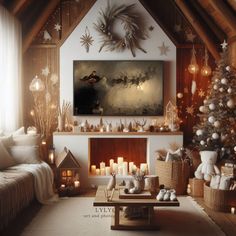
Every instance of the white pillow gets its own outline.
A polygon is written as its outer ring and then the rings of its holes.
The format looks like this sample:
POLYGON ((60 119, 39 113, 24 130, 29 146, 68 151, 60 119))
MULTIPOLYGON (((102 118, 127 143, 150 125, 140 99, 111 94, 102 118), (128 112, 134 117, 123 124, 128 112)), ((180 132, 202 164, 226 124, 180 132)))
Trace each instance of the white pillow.
POLYGON ((40 139, 40 135, 16 135, 18 136, 13 136, 13 137, 14 144, 12 145, 21 146, 32 146, 39 145, 40 139))
POLYGON ((10 148, 8 147, 13 145, 13 139, 12 135, 8 136, 2 136, 1 135, 0 140, 5 147, 6 148, 10 148))
POLYGON ((9 149, 9 151, 12 156, 17 164, 36 164, 42 162, 40 161, 39 152, 39 147, 37 146, 11 146, 9 149))
POLYGON ((232 176, 221 176, 220 184, 219 185, 219 189, 224 190, 229 190, 230 187, 230 183, 232 176))
POLYGON ((4 145, 3 145, 1 141, 0 142, 0 170, 3 169, 7 168, 16 164, 13 158, 8 152, 4 145))
POLYGON ((22 127, 12 133, 13 136, 22 135, 26 134, 25 133, 25 129, 26 128, 22 127))
POLYGON ((219 187, 220 182, 221 180, 221 176, 219 175, 214 175, 211 177, 210 186, 210 187, 214 189, 218 189, 219 187))

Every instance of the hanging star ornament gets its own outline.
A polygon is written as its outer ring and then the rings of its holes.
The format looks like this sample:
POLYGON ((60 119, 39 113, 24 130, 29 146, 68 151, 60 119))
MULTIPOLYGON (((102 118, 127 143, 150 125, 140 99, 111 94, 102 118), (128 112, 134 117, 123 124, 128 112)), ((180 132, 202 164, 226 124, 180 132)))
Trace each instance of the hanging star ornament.
POLYGON ((186 36, 186 40, 190 42, 193 42, 196 36, 196 35, 191 32, 193 31, 188 31, 190 32, 185 32, 186 36))
POLYGON ((194 112, 194 109, 192 104, 190 107, 189 105, 186 109, 186 113, 187 113, 192 116, 194 112))
POLYGON ((160 51, 160 55, 166 55, 167 57, 167 53, 169 50, 169 46, 166 46, 164 43, 163 41, 161 46, 158 46, 158 47, 160 51))
POLYGON ((60 31, 61 29, 61 25, 58 23, 57 22, 54 26, 54 28, 56 31, 60 31))
POLYGON ((221 45, 222 49, 226 49, 228 44, 227 44, 225 40, 224 40, 222 44, 221 45))
POLYGON ((199 92, 198 91, 198 96, 202 98, 203 97, 205 96, 205 93, 201 88, 199 92))
POLYGON ((46 67, 42 69, 42 75, 46 76, 46 78, 49 74, 50 73, 49 68, 47 65, 46 67))
POLYGON ((85 34, 80 37, 81 41, 80 40, 81 45, 85 47, 86 49, 87 54, 89 52, 89 48, 92 44, 93 40, 94 41, 91 35, 90 34, 88 27, 86 25, 85 34))

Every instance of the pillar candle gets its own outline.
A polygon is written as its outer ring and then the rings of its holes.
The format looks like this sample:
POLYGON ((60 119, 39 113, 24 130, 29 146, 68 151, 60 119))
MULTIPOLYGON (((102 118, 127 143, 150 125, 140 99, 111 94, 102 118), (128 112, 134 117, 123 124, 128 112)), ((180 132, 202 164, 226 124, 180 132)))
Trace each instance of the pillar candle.
POLYGON ((100 169, 105 168, 105 162, 100 162, 100 169))
POLYGON ((123 175, 127 176, 128 174, 128 162, 123 162, 123 175))
POLYGON ((123 175, 123 165, 118 165, 118 175, 123 175))
POLYGON ((49 153, 49 158, 50 164, 54 164, 54 153, 52 152, 49 153))
POLYGON ((134 162, 129 162, 129 173, 132 173, 134 162))
POLYGON ((105 168, 101 168, 100 170, 100 174, 103 176, 105 176, 105 168))
POLYGON ((235 207, 231 207, 231 214, 235 214, 235 207))
POLYGON ((123 163, 124 158, 122 157, 118 157, 117 160, 118 165, 122 165, 123 163))
POLYGON ((112 167, 113 171, 114 172, 117 174, 118 172, 118 164, 117 163, 113 163, 113 169, 112 167))
POLYGON ((76 180, 75 179, 74 184, 75 188, 79 188, 80 184, 80 181, 76 180))
POLYGON ((100 175, 100 169, 98 167, 96 170, 96 175, 100 175))
POLYGON ((110 167, 112 168, 113 167, 114 159, 110 159, 109 162, 110 167))
POLYGON ((140 169, 143 173, 147 174, 147 168, 148 170, 147 165, 147 163, 141 163, 140 165, 140 169))
POLYGON ((111 172, 111 167, 105 167, 105 172, 106 176, 109 176, 111 172))
POLYGON ((91 173, 92 175, 96 175, 96 165, 92 165, 91 168, 91 173))
POLYGON ((137 168, 135 164, 132 166, 132 171, 136 172, 137 170, 137 168))

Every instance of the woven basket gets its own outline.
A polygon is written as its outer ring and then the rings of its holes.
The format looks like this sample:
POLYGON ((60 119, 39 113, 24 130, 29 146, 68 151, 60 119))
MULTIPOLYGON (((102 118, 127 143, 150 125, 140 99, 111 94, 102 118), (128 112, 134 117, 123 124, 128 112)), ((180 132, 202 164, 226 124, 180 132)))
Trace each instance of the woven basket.
POLYGON ((236 207, 236 190, 224 190, 214 189, 210 187, 209 188, 209 183, 205 183, 204 186, 204 201, 207 207, 208 207, 213 210, 218 211, 226 212, 230 212, 231 208, 232 207, 236 207))
POLYGON ((195 178, 190 178, 189 181, 190 186, 191 190, 190 196, 191 195, 193 197, 203 197, 204 182, 205 182, 204 180, 195 178))
POLYGON ((164 185, 167 188, 172 188, 176 190, 176 194, 185 194, 186 192, 188 181, 190 171, 190 167, 188 163, 181 162, 177 161, 168 161, 168 162, 157 160, 156 163, 156 173, 159 177, 159 183, 164 185))

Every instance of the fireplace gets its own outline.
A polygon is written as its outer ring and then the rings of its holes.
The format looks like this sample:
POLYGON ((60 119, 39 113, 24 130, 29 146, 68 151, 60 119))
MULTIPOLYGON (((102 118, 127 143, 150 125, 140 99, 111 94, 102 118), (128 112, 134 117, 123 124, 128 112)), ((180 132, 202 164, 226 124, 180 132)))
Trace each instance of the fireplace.
POLYGON ((139 169, 147 174, 148 173, 147 158, 147 138, 106 138, 89 138, 89 174, 99 176, 109 175, 113 172, 120 176, 126 176, 132 172, 139 169))

